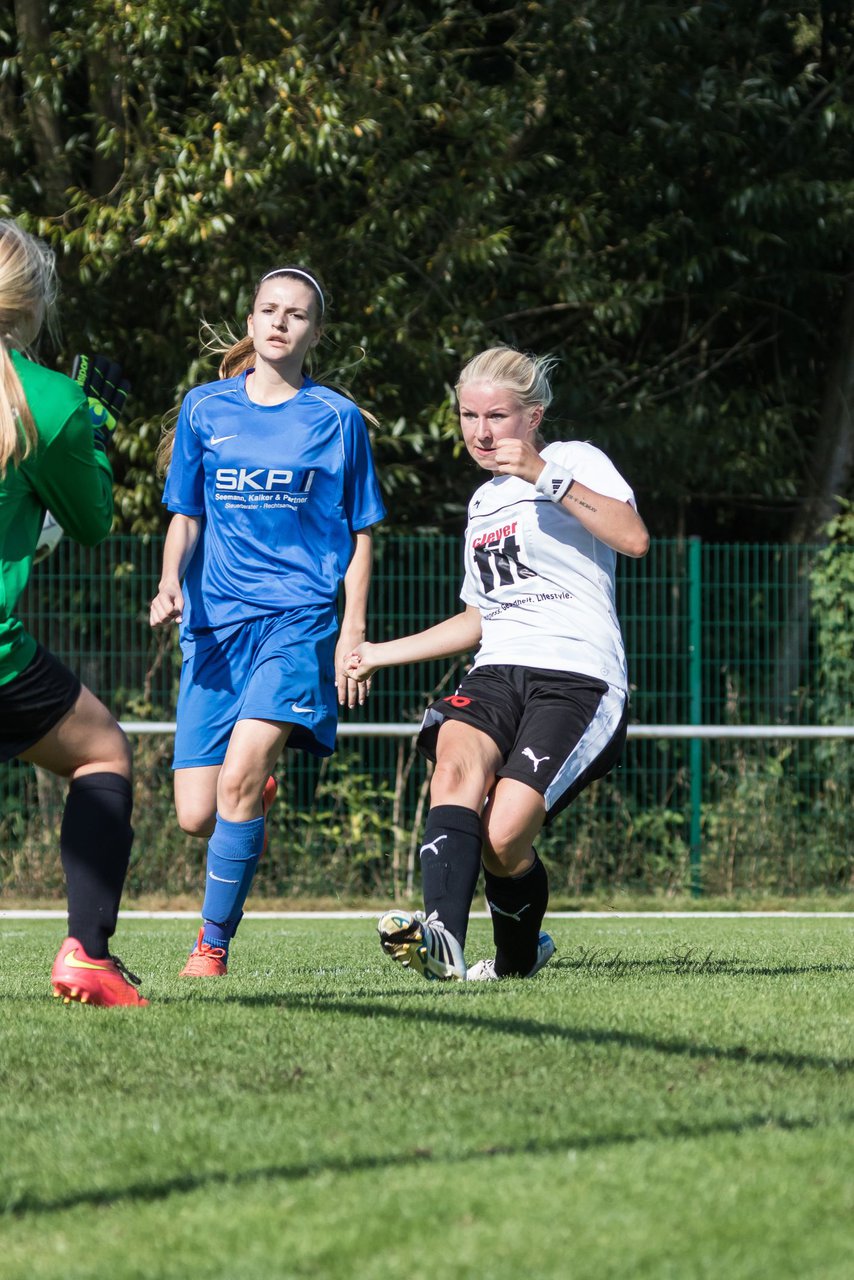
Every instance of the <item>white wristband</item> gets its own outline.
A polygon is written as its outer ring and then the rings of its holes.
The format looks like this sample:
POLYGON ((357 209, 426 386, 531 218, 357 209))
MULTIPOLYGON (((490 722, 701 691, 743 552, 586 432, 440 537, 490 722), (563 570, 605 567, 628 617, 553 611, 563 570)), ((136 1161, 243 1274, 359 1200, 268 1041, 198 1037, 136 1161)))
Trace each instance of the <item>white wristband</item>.
POLYGON ((534 485, 536 490, 555 502, 560 502, 574 482, 572 475, 552 462, 546 462, 534 485))

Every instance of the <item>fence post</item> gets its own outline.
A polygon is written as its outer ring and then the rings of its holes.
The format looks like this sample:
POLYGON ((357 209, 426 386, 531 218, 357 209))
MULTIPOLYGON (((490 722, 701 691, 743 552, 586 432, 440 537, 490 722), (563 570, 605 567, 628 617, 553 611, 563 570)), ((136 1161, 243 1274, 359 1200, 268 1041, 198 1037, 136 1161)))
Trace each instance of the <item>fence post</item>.
MULTIPOLYGON (((689 614, 688 646, 689 654, 689 719, 692 726, 703 724, 702 685, 702 545, 700 537, 693 536, 689 539, 688 556, 688 592, 689 614)), ((689 746, 690 807, 689 830, 690 865, 690 887, 692 896, 700 896, 702 891, 701 870, 701 810, 703 786, 702 772, 703 746, 701 739, 692 736, 689 746)))

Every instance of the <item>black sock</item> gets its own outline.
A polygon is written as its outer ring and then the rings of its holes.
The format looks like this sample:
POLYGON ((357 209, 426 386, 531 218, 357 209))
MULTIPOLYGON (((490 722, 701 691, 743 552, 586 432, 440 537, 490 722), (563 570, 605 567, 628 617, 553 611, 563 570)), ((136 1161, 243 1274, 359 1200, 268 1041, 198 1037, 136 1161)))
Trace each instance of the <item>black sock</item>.
POLYGON ((464 948, 470 910, 480 870, 482 839, 482 827, 479 815, 472 809, 454 805, 438 805, 429 811, 420 852, 423 894, 427 916, 435 910, 446 928, 464 948))
POLYGON ((535 852, 534 865, 517 877, 498 877, 485 870, 485 894, 491 910, 494 942, 496 946, 495 970, 499 976, 526 976, 536 963, 540 928, 547 908, 549 896, 548 876, 544 866, 535 852))
POLYGON ((131 817, 133 802, 132 789, 128 780, 112 771, 84 775, 71 782, 61 823, 60 844, 61 859, 67 882, 68 935, 77 938, 91 958, 105 958, 108 954, 108 943, 115 930, 120 900, 128 867, 133 836, 131 817))

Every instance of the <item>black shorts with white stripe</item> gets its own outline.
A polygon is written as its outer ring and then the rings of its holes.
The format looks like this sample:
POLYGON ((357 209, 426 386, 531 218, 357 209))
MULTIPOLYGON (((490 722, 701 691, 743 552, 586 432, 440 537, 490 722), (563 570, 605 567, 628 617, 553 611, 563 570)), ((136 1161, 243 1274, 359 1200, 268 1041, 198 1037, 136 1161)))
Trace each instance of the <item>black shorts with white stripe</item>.
POLYGON ((504 758, 496 776, 521 781, 545 797, 547 823, 570 804, 592 781, 607 774, 619 760, 625 743, 628 714, 627 692, 588 675, 512 665, 485 665, 468 672, 455 693, 434 702, 427 708, 418 738, 418 749, 434 761, 439 730, 444 721, 451 719, 472 725, 492 738, 504 758))

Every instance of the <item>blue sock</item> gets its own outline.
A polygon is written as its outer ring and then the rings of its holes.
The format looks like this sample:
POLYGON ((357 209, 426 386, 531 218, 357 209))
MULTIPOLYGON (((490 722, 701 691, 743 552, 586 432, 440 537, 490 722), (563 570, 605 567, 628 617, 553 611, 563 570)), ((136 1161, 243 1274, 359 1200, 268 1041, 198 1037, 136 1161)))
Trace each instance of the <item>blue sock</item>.
POLYGON ((204 923, 204 941, 209 945, 221 947, 226 951, 243 914, 242 909, 248 895, 262 850, 264 837, 264 817, 239 823, 230 822, 217 815, 215 828, 208 845, 207 860, 206 889, 202 912, 204 923))

